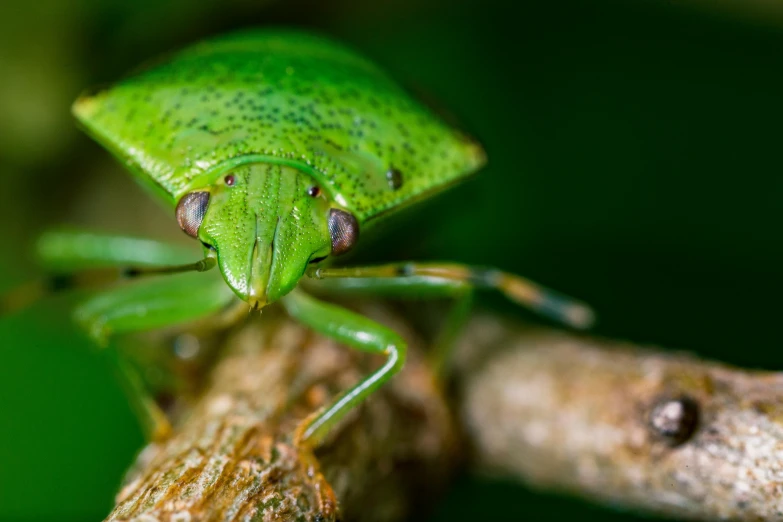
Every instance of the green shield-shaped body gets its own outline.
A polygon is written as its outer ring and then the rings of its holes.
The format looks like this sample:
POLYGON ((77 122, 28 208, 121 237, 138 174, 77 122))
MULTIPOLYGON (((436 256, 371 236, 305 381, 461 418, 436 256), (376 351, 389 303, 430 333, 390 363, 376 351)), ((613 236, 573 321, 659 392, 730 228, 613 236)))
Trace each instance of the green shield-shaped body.
POLYGON ((80 99, 74 106, 75 115, 96 139, 129 165, 146 186, 173 205, 194 186, 202 185, 241 164, 264 162, 283 164, 310 174, 336 203, 353 213, 361 224, 440 190, 476 171, 485 161, 481 147, 445 123, 411 97, 370 61, 327 39, 296 32, 258 30, 229 35, 192 46, 125 79, 109 89, 80 99))

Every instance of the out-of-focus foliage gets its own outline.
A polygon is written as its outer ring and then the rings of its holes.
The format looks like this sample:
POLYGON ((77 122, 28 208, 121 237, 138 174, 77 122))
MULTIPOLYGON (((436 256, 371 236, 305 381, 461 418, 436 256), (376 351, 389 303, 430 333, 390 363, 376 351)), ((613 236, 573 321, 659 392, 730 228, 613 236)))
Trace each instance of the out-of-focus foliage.
MULTIPOLYGON (((593 302, 600 314, 599 334, 694 350, 706 356, 771 369, 782 367, 778 329, 779 295, 783 292, 781 218, 783 156, 779 155, 783 102, 783 29, 663 3, 565 0, 509 3, 501 0, 363 2, 359 0, 225 1, 6 0, 0 4, 0 203, 4 249, 0 261, 0 292, 37 274, 29 251, 37 232, 61 222, 184 240, 172 217, 147 199, 114 160, 74 128, 68 106, 82 88, 114 80, 146 59, 214 33, 252 25, 294 25, 314 28, 349 42, 390 69, 401 80, 448 109, 485 144, 491 161, 480 177, 398 219, 397 227, 363 249, 364 260, 445 259, 500 266, 593 302)), ((123 470, 143 441, 104 355, 96 353, 66 318, 70 300, 59 298, 0 321, 0 520, 95 520, 107 512, 123 470)), ((628 520, 629 516, 508 485, 466 478, 459 482, 434 519, 628 520)), ((482 304, 522 314, 494 296, 484 296, 482 304)))

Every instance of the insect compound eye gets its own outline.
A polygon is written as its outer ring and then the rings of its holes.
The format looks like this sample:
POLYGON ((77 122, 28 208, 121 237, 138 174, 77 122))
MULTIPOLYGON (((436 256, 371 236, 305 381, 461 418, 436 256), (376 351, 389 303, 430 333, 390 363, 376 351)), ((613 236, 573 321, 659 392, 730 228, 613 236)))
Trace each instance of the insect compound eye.
POLYGON ((198 231, 207 210, 210 196, 209 192, 201 191, 189 193, 182 197, 178 203, 176 209, 176 217, 179 225, 184 232, 190 236, 196 238, 198 237, 198 231))
POLYGON ((328 222, 328 226, 331 236, 332 250, 332 254, 338 256, 347 252, 353 248, 357 241, 359 236, 359 225, 356 219, 351 213, 338 209, 331 208, 328 222))

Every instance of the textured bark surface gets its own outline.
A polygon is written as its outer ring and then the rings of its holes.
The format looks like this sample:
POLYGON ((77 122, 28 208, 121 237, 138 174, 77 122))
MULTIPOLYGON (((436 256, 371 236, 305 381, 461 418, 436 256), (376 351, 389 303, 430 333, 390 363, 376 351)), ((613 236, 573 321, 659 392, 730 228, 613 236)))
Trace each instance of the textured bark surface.
MULTIPOLYGON (((490 316, 475 316, 465 330, 455 359, 456 401, 476 469, 521 479, 536 488, 564 490, 600 502, 682 518, 709 520, 783 520, 783 374, 742 370, 680 354, 505 322, 490 316)), ((148 446, 140 456, 108 520, 165 521, 228 520, 336 520, 389 521, 406 519, 434 500, 464 448, 457 447, 449 414, 414 343, 407 369, 340 426, 330 441, 313 456, 292 442, 299 420, 381 362, 320 338, 282 316, 265 313, 263 319, 241 328, 226 343, 203 394, 185 413, 169 441, 148 446)), ((385 308, 366 303, 360 311, 383 321, 413 340, 414 335, 385 308)))
MULTIPOLYGON (((165 521, 228 520, 323 521, 340 520, 385 521, 400 520, 427 505, 442 486, 454 459, 454 443, 451 419, 430 374, 421 362, 415 339, 406 370, 340 426, 330 441, 314 455, 294 443, 294 434, 300 421, 340 391, 345 390, 382 361, 378 358, 365 356, 314 335, 282 315, 265 312, 262 318, 242 328, 224 344, 224 352, 213 370, 205 392, 177 425, 172 439, 144 448, 117 498, 117 505, 107 520, 165 521)), ((393 326, 411 340, 414 335, 385 311, 368 305, 361 312, 393 326)))
POLYGON ((566 490, 599 501, 686 518, 709 520, 783 520, 783 374, 742 370, 676 353, 647 350, 624 343, 578 337, 550 330, 514 327, 487 317, 474 319, 467 332, 460 355, 462 416, 474 447, 476 464, 485 470, 519 478, 538 488, 566 490), (488 357, 476 348, 501 345, 504 349, 488 357))

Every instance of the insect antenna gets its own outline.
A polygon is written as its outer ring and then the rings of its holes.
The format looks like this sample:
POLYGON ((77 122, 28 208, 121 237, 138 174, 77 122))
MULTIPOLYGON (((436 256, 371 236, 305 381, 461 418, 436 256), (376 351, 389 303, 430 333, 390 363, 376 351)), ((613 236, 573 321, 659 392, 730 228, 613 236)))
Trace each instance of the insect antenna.
POLYGON ((156 267, 131 267, 127 268, 123 271, 123 275, 127 277, 137 277, 149 275, 155 275, 170 274, 186 272, 204 272, 210 270, 216 266, 216 259, 213 257, 207 257, 196 262, 181 265, 177 265, 156 267))

